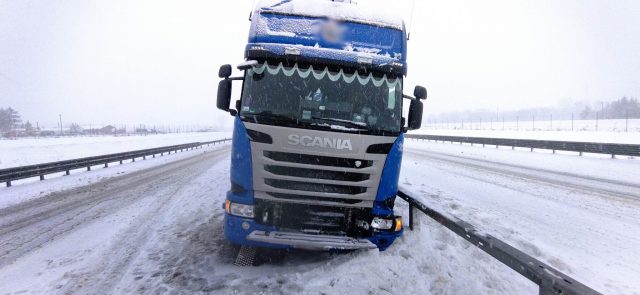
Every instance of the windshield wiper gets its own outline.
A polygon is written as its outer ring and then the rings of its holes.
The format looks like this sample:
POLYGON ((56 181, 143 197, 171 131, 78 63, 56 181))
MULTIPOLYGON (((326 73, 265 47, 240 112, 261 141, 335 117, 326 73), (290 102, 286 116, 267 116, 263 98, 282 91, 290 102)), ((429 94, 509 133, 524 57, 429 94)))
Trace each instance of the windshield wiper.
POLYGON ((344 126, 362 130, 366 130, 367 124, 363 122, 359 122, 341 119, 324 117, 312 117, 312 119, 322 120, 327 121, 339 123, 341 123, 349 126, 344 126))

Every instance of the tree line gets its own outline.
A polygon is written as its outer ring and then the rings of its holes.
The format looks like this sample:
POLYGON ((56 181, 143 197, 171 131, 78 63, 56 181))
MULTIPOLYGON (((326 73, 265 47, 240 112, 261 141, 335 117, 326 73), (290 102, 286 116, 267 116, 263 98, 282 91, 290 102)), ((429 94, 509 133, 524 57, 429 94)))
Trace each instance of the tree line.
POLYGON ((624 98, 609 102, 601 102, 600 105, 590 106, 586 106, 580 113, 580 119, 592 119, 596 117, 602 119, 617 119, 636 118, 640 118, 640 103, 637 98, 631 97, 632 98, 622 97, 624 98))

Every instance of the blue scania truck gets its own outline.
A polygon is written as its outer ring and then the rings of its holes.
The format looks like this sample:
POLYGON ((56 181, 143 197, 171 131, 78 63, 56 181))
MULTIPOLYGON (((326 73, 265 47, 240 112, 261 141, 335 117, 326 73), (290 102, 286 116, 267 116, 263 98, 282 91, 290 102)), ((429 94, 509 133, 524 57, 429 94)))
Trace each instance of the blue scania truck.
POLYGON ((351 3, 324 0, 312 1, 279 1, 261 1, 252 12, 249 36, 244 55, 246 60, 237 67, 244 73, 239 77, 231 77, 232 65, 222 65, 219 72, 217 107, 231 114, 234 120, 230 175, 231 184, 225 203, 224 234, 231 243, 250 247, 293 248, 320 250, 386 249, 402 232, 402 219, 393 212, 397 192, 405 131, 420 128, 422 117, 422 101, 427 95, 425 87, 417 86, 412 96, 403 94, 403 79, 407 72, 407 37, 403 21, 351 3), (232 81, 243 81, 240 99, 231 107, 232 81), (408 110, 403 113, 403 99, 410 101, 408 110))

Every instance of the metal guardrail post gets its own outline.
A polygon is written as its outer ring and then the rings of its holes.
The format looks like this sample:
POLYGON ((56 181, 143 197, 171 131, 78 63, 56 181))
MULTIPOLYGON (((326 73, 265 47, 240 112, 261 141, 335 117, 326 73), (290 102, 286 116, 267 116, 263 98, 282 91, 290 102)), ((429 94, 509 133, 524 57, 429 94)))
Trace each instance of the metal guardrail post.
POLYGON ((414 209, 412 204, 409 204, 409 226, 410 230, 413 230, 414 228, 413 224, 414 222, 414 209))
POLYGON ((634 144, 601 143, 597 142, 578 142, 564 141, 542 140, 514 139, 498 138, 472 137, 451 136, 429 135, 424 135, 406 134, 405 138, 417 140, 425 140, 439 142, 456 142, 460 144, 467 143, 473 145, 477 144, 488 145, 494 145, 499 148, 499 146, 511 146, 513 150, 516 147, 528 148, 532 152, 537 149, 544 149, 554 151, 567 151, 578 152, 580 156, 584 153, 591 153, 606 154, 611 155, 613 159, 617 156, 625 156, 640 157, 640 144, 634 144))

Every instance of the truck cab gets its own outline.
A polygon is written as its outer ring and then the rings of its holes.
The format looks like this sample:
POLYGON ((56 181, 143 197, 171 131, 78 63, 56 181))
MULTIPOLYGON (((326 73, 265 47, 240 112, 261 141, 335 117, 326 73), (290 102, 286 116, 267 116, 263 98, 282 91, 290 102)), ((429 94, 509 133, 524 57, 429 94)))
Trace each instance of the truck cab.
POLYGON ((406 55, 406 29, 401 19, 361 9, 357 4, 328 1, 262 1, 252 13, 249 37, 245 50, 245 62, 237 67, 244 72, 242 77, 231 77, 232 67, 224 64, 220 69, 217 107, 234 115, 234 123, 230 173, 231 187, 226 196, 224 230, 225 236, 231 243, 245 246, 318 250, 386 249, 402 232, 402 219, 393 211, 401 163, 404 131, 420 128, 422 113, 422 99, 426 98, 426 88, 417 86, 412 97, 403 94, 403 79, 407 72, 406 55), (240 98, 231 109, 232 81, 242 81, 240 98), (410 99, 408 119, 403 118, 403 98, 410 99))

